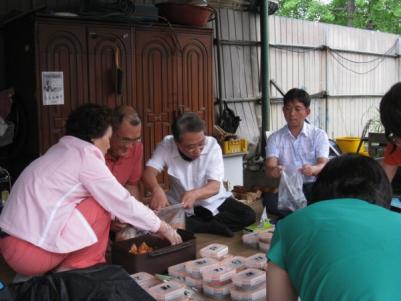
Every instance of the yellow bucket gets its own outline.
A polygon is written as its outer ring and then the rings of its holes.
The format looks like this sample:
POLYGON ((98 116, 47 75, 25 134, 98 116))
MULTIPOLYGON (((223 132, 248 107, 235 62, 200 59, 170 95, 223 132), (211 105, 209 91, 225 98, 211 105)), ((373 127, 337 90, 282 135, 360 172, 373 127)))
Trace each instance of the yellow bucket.
MULTIPOLYGON (((338 137, 336 138, 336 142, 340 149, 341 149, 342 153, 356 153, 358 149, 359 143, 360 145, 361 139, 358 137, 354 137, 347 136, 343 137, 338 137)), ((363 143, 362 144, 359 153, 363 155, 368 156, 368 152, 367 152, 363 143)))

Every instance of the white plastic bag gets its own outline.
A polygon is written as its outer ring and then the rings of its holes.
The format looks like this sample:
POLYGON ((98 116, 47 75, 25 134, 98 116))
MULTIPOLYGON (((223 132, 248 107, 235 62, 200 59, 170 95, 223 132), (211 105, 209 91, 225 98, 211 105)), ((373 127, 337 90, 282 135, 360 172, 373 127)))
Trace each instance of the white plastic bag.
POLYGON ((297 170, 283 170, 280 181, 279 185, 278 194, 278 209, 283 210, 287 210, 294 211, 298 209, 306 207, 307 201, 303 192, 303 177, 301 173, 297 170))

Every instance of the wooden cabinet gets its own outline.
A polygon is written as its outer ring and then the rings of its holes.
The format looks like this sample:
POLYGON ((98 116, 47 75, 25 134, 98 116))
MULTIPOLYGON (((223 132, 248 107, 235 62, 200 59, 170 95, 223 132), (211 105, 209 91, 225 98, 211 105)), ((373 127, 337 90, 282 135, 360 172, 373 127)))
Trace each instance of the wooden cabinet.
POLYGON ((170 133, 171 120, 180 113, 186 111, 192 111, 198 113, 205 122, 210 133, 213 125, 212 66, 212 42, 210 31, 200 30, 179 30, 172 32, 170 28, 155 28, 137 27, 135 33, 136 90, 137 106, 143 117, 143 124, 145 157, 149 157, 156 144, 166 135, 170 133))
POLYGON ((30 119, 30 136, 34 140, 27 149, 32 157, 42 154, 62 136, 65 121, 71 110, 88 101, 111 106, 122 104, 132 105, 137 109, 143 120, 143 132, 146 160, 162 137, 170 133, 171 120, 181 111, 196 111, 206 122, 207 130, 211 132, 213 124, 212 57, 212 29, 178 26, 170 27, 157 24, 144 25, 88 20, 76 18, 60 18, 44 16, 29 16, 9 24, 6 26, 8 85, 15 87, 17 99, 34 115, 30 119), (42 105, 42 73, 46 71, 62 71, 64 80, 64 105, 42 105), (117 93, 116 70, 116 63, 120 65, 122 72, 121 93, 117 93), (22 66, 24 60, 30 61, 22 66), (16 33, 20 38, 15 39, 16 33))

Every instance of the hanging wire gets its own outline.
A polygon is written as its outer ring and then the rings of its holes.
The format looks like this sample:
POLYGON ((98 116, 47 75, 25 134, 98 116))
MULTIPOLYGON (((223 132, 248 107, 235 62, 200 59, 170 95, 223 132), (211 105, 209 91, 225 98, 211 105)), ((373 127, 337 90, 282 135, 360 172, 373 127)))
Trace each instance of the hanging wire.
POLYGON ((383 57, 381 57, 381 58, 375 66, 368 70, 363 72, 360 72, 352 69, 341 62, 336 55, 338 55, 338 54, 332 51, 330 51, 328 52, 335 61, 345 69, 353 73, 360 75, 364 75, 369 73, 373 71, 379 67, 383 62, 385 58, 383 57))
MULTIPOLYGON (((336 52, 336 56, 337 55, 343 59, 350 62, 359 64, 360 63, 371 63, 377 61, 381 59, 381 57, 378 57, 371 60, 365 61, 355 61, 347 58, 334 50, 330 48, 327 48, 331 51, 336 52)), ((384 53, 379 55, 387 55, 391 52, 397 47, 398 43, 398 41, 393 42, 395 43, 384 53)), ((374 55, 376 54, 372 54, 370 55, 374 55)))

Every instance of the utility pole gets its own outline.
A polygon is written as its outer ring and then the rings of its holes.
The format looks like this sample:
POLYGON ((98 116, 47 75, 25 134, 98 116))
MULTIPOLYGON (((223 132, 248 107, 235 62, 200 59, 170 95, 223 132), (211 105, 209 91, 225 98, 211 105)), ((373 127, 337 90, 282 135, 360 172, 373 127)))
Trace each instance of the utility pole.
POLYGON ((347 14, 347 26, 348 26, 352 27, 353 23, 353 18, 356 8, 355 4, 355 0, 347 0, 347 4, 346 8, 347 14))

